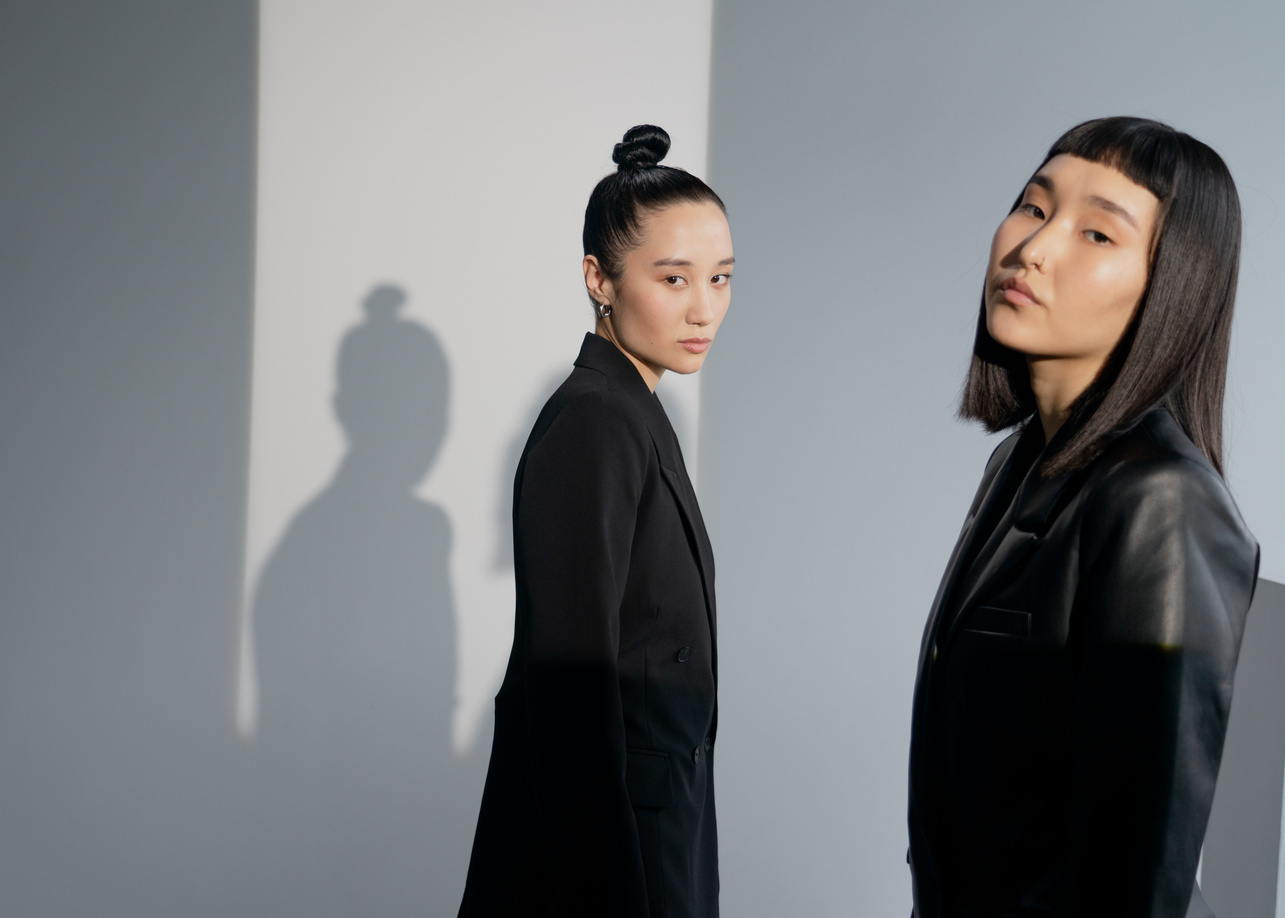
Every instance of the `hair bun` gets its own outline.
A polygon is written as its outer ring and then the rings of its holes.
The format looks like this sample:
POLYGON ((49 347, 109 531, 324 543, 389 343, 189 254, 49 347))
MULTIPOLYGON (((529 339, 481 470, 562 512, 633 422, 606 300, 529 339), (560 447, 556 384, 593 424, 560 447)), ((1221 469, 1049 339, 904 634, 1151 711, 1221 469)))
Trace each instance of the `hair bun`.
POLYGON ((618 170, 623 171, 630 168, 649 168, 658 164, 666 155, 670 146, 670 138, 667 132, 658 126, 645 124, 632 127, 624 135, 622 142, 615 144, 612 159, 618 166, 618 170))

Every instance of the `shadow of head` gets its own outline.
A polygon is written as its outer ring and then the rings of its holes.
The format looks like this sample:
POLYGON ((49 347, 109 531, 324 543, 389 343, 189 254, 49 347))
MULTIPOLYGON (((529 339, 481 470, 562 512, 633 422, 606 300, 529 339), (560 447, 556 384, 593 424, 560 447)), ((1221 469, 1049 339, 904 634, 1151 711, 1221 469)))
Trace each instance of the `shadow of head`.
POLYGON ((339 348, 336 392, 333 403, 337 418, 347 434, 350 449, 349 462, 377 476, 389 486, 414 486, 425 476, 439 452, 447 427, 449 375, 445 354, 435 335, 421 324, 398 316, 408 297, 398 285, 380 285, 373 288, 362 303, 367 319, 346 334, 339 348))

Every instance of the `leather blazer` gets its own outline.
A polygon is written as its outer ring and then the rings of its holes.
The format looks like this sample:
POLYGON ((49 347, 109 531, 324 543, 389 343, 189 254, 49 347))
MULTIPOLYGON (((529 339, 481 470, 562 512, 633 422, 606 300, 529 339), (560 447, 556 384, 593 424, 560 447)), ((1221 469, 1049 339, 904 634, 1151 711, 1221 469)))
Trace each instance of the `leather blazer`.
POLYGON ((609 340, 589 334, 569 377, 545 405, 530 435, 516 473, 513 511, 516 599, 514 641, 504 681, 496 697, 494 741, 460 916, 713 917, 718 915, 718 870, 712 763, 716 730, 716 639, 713 556, 676 438, 659 402, 630 361, 609 340))
POLYGON ((1051 916, 1179 918, 1187 913, 1222 750, 1239 647, 1256 580, 1258 551, 1222 479, 1165 409, 1156 408, 1116 439, 1087 468, 1049 479, 1032 470, 1044 440, 1038 421, 1002 442, 991 458, 934 602, 922 641, 914 699, 909 788, 910 860, 916 918, 970 918, 974 916, 1051 916))

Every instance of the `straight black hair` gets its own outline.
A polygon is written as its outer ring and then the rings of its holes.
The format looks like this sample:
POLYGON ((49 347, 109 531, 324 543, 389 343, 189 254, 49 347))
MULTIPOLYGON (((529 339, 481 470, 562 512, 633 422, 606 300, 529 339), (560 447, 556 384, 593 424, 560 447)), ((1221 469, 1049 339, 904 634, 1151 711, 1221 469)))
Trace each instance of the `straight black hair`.
POLYGON ((659 165, 670 148, 670 136, 662 128, 652 125, 637 125, 625 132, 622 142, 615 144, 612 159, 618 164, 617 171, 602 178, 593 190, 586 209, 583 236, 584 255, 595 255, 604 274, 613 281, 619 281, 625 254, 641 243, 641 224, 647 214, 674 204, 712 202, 726 213, 724 203, 702 180, 682 169, 659 165))
MULTIPOLYGON (((1113 117, 1087 121, 1070 129, 1053 144, 1040 166, 1062 153, 1109 166, 1155 195, 1159 202, 1147 285, 1128 326, 1096 378, 1073 404, 1068 422, 1076 433, 1043 460, 1041 474, 1050 477, 1087 466, 1112 440, 1135 424, 1150 408, 1163 403, 1209 461, 1222 474, 1223 406, 1240 251, 1241 216, 1237 189, 1223 160, 1209 146, 1158 121, 1131 117, 1113 117)), ((1031 417, 1037 408, 1024 355, 997 343, 987 331, 984 293, 972 359, 959 408, 961 418, 977 420, 992 432, 1014 427, 1031 417)))

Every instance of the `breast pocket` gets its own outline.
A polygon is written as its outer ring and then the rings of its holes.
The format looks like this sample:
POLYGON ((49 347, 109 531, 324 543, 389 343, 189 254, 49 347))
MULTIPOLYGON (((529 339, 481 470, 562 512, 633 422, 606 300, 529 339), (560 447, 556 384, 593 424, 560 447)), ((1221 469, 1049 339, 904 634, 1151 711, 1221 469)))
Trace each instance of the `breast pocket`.
POLYGON ((1029 637, 1031 633, 1031 613, 988 606, 979 606, 970 611, 961 625, 963 630, 989 634, 1022 637, 1029 637))

